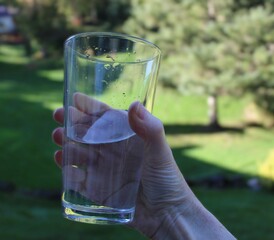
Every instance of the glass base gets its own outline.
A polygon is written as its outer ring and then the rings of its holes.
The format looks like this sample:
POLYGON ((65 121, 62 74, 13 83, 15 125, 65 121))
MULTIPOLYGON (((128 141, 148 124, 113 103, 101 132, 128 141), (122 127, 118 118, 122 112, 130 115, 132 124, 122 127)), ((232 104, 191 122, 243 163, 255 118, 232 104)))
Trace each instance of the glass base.
POLYGON ((86 223, 95 224, 124 224, 128 223, 132 221, 134 216, 134 212, 135 208, 127 209, 119 209, 102 206, 89 206, 89 207, 63 202, 64 217, 70 220, 86 223))

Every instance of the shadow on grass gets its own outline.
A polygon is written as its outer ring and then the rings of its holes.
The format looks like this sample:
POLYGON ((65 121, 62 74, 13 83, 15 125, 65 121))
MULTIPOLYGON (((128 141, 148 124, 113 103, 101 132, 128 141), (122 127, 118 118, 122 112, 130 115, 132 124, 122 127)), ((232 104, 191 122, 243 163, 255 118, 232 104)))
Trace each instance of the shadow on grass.
POLYGON ((222 126, 218 128, 213 128, 207 125, 199 124, 166 124, 164 125, 166 134, 176 135, 177 134, 211 134, 223 132, 228 132, 242 134, 244 133, 245 129, 240 127, 230 127, 222 126))
POLYGON ((51 136, 51 132, 57 125, 52 118, 52 111, 44 106, 44 104, 62 102, 63 83, 51 80, 46 77, 40 75, 39 71, 48 68, 47 63, 38 68, 31 68, 25 63, 12 63, 0 61, 0 107, 1 111, 0 126, 0 144, 2 168, 0 170, 1 180, 10 181, 16 185, 28 187, 37 187, 41 186, 51 188, 59 187, 61 185, 59 182, 60 174, 53 161, 53 152, 57 147, 52 143, 51 136))
POLYGON ((228 175, 239 174, 239 173, 228 170, 219 166, 215 166, 211 164, 207 163, 206 163, 201 159, 195 158, 191 156, 188 153, 189 151, 200 147, 199 145, 187 145, 189 146, 177 147, 171 149, 176 160, 178 166, 186 178, 193 178, 206 177, 211 175, 226 174, 228 175))
POLYGON ((0 119, 0 141, 1 161, 2 165, 0 172, 1 180, 9 181, 20 187, 32 187, 37 188, 41 187, 46 188, 55 188, 61 185, 59 182, 60 178, 60 171, 56 167, 53 160, 53 153, 58 147, 54 145, 51 139, 51 132, 57 125, 52 118, 52 111, 46 108, 40 103, 29 102, 21 99, 12 98, 12 99, 0 97, 0 107, 2 115, 0 119))
POLYGON ((189 151, 200 147, 197 145, 187 145, 189 146, 171 148, 175 159, 180 170, 183 174, 187 181, 190 186, 198 186, 202 187, 222 189, 229 188, 247 188, 246 179, 252 177, 238 172, 229 170, 225 168, 204 162, 202 159, 195 158, 189 155, 188 152, 189 151))
MULTIPOLYGON (((10 95, 15 94, 21 94, 36 93, 38 94, 46 92, 57 92, 55 90, 62 91, 63 84, 60 78, 60 82, 54 81, 42 76, 39 71, 44 69, 44 68, 32 68, 25 64, 13 63, 0 62, 1 82, 6 84, 6 89, 0 89, 0 90, 8 90, 10 95)), ((3 91, 2 95, 8 92, 3 91)), ((46 70, 47 67, 45 66, 46 70)))

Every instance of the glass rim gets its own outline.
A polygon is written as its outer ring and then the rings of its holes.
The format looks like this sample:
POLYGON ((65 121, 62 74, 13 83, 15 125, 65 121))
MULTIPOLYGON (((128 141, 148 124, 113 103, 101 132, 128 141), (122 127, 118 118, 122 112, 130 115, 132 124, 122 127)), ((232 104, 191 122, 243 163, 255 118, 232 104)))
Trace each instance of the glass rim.
MULTIPOLYGON (((116 37, 122 39, 128 40, 136 43, 140 43, 149 46, 153 49, 155 49, 155 54, 154 54, 149 58, 145 58, 147 59, 136 61, 138 60, 130 61, 124 61, 126 62, 118 61, 114 61, 117 63, 137 64, 150 61, 156 58, 161 56, 161 49, 155 44, 143 38, 131 35, 121 33, 111 32, 81 32, 83 33, 79 33, 72 35, 66 39, 64 45, 66 46, 68 42, 72 41, 78 38, 87 37, 91 37, 95 36, 100 37, 116 37)), ((109 63, 113 61, 107 60, 103 60, 96 57, 89 56, 88 60, 100 62, 105 63, 109 63)), ((76 53, 80 54, 77 50, 76 53)), ((71 50, 75 51, 75 48, 71 50)))

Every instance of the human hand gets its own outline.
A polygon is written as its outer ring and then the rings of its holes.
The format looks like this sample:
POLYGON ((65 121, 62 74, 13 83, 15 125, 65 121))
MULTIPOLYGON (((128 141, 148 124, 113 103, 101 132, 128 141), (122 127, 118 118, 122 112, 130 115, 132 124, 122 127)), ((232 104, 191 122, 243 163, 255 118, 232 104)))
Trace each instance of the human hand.
MULTIPOLYGON (((62 164, 64 189, 64 194, 65 198, 74 195, 81 195, 82 201, 91 202, 104 206, 123 209, 129 209, 134 207, 140 179, 140 174, 143 156, 143 143, 140 138, 133 133, 128 124, 127 113, 121 110, 115 110, 100 102, 79 93, 74 94, 74 103, 75 107, 69 107, 68 112, 66 134, 63 134, 64 129, 60 128, 56 129, 53 134, 55 142, 63 147, 62 151, 59 150, 56 154, 56 161, 60 165, 63 158, 62 164), (115 141, 126 135, 132 136, 122 141, 115 141)), ((54 117, 58 122, 62 123, 64 119, 64 114, 63 109, 59 109, 55 112, 54 117)))
MULTIPOLYGON (((67 162, 63 162, 63 169, 68 177, 64 180, 66 189, 70 189, 78 192, 90 199, 101 204, 113 207, 118 207, 118 204, 126 205, 131 203, 135 200, 136 192, 134 192, 139 183, 140 173, 141 175, 141 182, 138 194, 135 218, 131 225, 148 235, 152 235, 154 231, 151 226, 146 229, 145 220, 149 217, 152 221, 156 220, 155 229, 162 211, 168 211, 169 206, 181 204, 187 196, 191 194, 173 158, 170 148, 166 142, 162 123, 158 119, 154 117, 139 103, 135 102, 130 107, 128 113, 128 118, 131 128, 139 135, 129 139, 126 146, 122 146, 123 142, 118 142, 111 145, 93 145, 76 148, 72 142, 68 141, 64 141, 63 150, 58 150, 55 154, 56 163, 60 166, 63 158, 63 153, 67 162), (127 167, 118 185, 113 187, 114 180, 122 172, 118 172, 114 177, 111 173, 111 169, 117 169, 120 160, 119 155, 121 147, 128 150, 124 157, 127 161, 127 167), (98 153, 100 153, 100 164, 96 163, 98 153), (75 162, 76 156, 80 156, 81 162, 75 162), (86 171, 88 171, 88 178, 86 178, 86 171), (75 169, 75 165, 81 166, 75 169), (112 175, 114 179, 108 179, 112 175), (109 158, 113 159, 110 164, 109 158), (140 167, 143 162, 142 170, 140 167)), ((78 93, 75 97, 76 107, 69 109, 74 126, 75 132, 80 132, 81 137, 86 134, 92 123, 95 115, 102 115, 111 108, 103 103, 99 104, 86 96, 78 93)), ((53 133, 53 138, 56 144, 62 146, 63 132, 63 128, 56 128, 53 133)), ((54 119, 58 122, 62 124, 64 120, 64 111, 62 107, 54 112, 54 119)))
MULTIPOLYGON (((232 235, 219 223, 217 219, 206 210, 198 200, 188 186, 174 159, 170 148, 166 141, 163 125, 160 120, 151 115, 138 101, 131 104, 128 113, 128 119, 131 127, 138 137, 137 141, 140 147, 135 148, 131 148, 135 161, 142 164, 140 185, 138 190, 134 220, 130 225, 152 239, 234 239, 232 235), (140 154, 140 150, 143 146, 142 154, 140 154)), ((63 128, 56 128, 53 133, 53 139, 55 143, 61 146, 63 135, 63 128)), ((62 123, 64 118, 64 111, 61 107, 54 112, 54 118, 57 122, 62 123)), ((55 161, 60 166, 62 162, 62 151, 60 150, 55 153, 55 161)), ((92 109, 92 104, 79 109, 83 112, 87 112, 87 108, 92 109)), ((134 169, 140 167, 135 165, 132 169, 133 173, 134 169)), ((93 154, 88 151, 83 155, 93 154)), ((96 176, 101 181, 103 176, 96 176)), ((128 190, 132 186, 128 185, 128 190)), ((104 197, 98 200, 102 201, 104 197)), ((96 189, 95 193, 100 190, 96 189)), ((104 196, 103 193, 98 195, 104 196)))

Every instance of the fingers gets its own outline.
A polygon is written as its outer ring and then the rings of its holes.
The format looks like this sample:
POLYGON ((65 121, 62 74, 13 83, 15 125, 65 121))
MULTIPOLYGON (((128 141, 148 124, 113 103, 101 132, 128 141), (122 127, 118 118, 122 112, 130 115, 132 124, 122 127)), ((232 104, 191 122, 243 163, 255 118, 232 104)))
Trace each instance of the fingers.
POLYGON ((73 95, 74 99, 75 107, 79 110, 85 113, 90 114, 97 114, 103 112, 111 108, 109 106, 101 102, 91 98, 84 94, 78 92, 73 95))
MULTIPOLYGON (((84 94, 80 93, 75 93, 74 96, 74 100, 75 106, 76 108, 71 107, 69 108, 69 112, 72 116, 72 118, 73 122, 77 122, 79 119, 83 119, 83 117, 87 116, 87 114, 93 114, 91 115, 98 114, 99 114, 111 108, 109 106, 101 102, 91 98, 84 94), (86 114, 82 114, 85 113, 87 113, 86 114)), ((63 125, 64 119, 64 108, 59 108, 54 111, 53 116, 54 120, 59 123, 63 125)))
POLYGON ((62 146, 63 136, 63 132, 64 132, 63 128, 60 127, 55 129, 54 130, 52 133, 52 138, 55 144, 59 145, 57 146, 62 146))
POLYGON ((64 118, 64 108, 60 108, 56 109, 53 113, 53 119, 57 122, 61 124, 63 124, 64 118))
POLYGON ((130 105, 128 116, 130 125, 132 129, 146 142, 155 145, 161 144, 166 142, 165 139, 165 135, 163 125, 161 121, 148 112, 140 102, 135 102, 130 105))
MULTIPOLYGON (((55 144, 59 145, 57 146, 62 146, 63 136, 63 128, 59 127, 54 130, 52 134, 52 138, 55 144)), ((62 150, 57 150, 54 155, 54 159, 56 164, 57 164, 57 166, 61 167, 62 165, 62 150)))
POLYGON ((59 150, 55 152, 54 157, 55 162, 57 166, 61 168, 62 166, 62 150, 59 150))
POLYGON ((143 167, 144 173, 146 168, 149 173, 152 170, 149 168, 156 169, 165 169, 170 167, 176 169, 176 165, 173 157, 172 152, 167 142, 165 137, 164 128, 162 122, 151 114, 138 102, 134 102, 130 107, 128 115, 131 127, 136 133, 144 142, 144 149, 145 159, 143 167))

